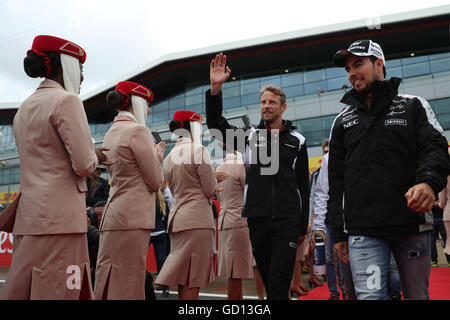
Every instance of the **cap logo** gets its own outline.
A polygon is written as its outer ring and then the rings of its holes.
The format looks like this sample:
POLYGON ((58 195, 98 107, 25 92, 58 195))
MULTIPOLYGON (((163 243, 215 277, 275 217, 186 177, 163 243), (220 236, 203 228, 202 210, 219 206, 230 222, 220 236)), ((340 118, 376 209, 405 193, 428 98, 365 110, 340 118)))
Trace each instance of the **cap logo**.
POLYGON ((133 88, 131 91, 141 95, 144 95, 149 97, 151 95, 150 92, 141 86, 136 86, 138 87, 133 88))
POLYGON ((190 118, 190 120, 197 120, 201 121, 201 119, 202 121, 201 116, 200 117, 196 114, 192 114, 190 118))
POLYGON ((84 52, 81 48, 73 43, 69 42, 68 42, 59 48, 60 51, 62 51, 66 52, 80 56, 83 56, 84 52))

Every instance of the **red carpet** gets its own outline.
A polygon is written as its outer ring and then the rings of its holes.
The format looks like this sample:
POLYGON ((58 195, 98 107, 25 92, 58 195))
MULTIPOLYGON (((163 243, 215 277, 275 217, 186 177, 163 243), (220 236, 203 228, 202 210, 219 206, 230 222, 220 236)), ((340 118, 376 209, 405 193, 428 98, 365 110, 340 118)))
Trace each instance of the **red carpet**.
MULTIPOLYGON (((431 267, 429 290, 430 300, 450 300, 450 267, 431 267)), ((309 291, 308 295, 299 298, 298 300, 327 300, 330 295, 326 282, 323 286, 313 289, 309 291)))

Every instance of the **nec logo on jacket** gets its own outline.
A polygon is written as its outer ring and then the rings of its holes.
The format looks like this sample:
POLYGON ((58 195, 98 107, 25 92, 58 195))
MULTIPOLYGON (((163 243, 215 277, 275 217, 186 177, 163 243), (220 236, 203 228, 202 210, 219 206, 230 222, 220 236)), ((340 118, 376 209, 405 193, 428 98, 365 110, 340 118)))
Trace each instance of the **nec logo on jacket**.
POLYGON ((343 128, 346 129, 357 124, 358 124, 358 119, 354 119, 354 120, 349 121, 345 123, 343 123, 343 128))

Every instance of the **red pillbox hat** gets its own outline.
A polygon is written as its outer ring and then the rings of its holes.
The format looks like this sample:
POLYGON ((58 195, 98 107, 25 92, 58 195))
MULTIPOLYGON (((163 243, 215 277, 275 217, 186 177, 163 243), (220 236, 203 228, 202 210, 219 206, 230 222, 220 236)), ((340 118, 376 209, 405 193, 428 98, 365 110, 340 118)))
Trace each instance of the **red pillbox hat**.
POLYGON ((83 64, 86 60, 86 51, 76 44, 70 41, 60 38, 52 36, 46 35, 40 35, 35 37, 33 42, 31 51, 41 56, 43 52, 56 52, 66 54, 74 57, 78 59, 83 64))
POLYGON ((202 122, 202 120, 203 120, 201 115, 195 112, 186 110, 179 110, 174 113, 173 120, 180 121, 197 121, 202 122))
POLYGON ((147 88, 137 83, 132 82, 128 81, 121 81, 116 85, 115 90, 122 94, 126 98, 128 98, 128 95, 135 95, 143 98, 149 102, 147 103, 152 103, 154 96, 154 94, 147 88))

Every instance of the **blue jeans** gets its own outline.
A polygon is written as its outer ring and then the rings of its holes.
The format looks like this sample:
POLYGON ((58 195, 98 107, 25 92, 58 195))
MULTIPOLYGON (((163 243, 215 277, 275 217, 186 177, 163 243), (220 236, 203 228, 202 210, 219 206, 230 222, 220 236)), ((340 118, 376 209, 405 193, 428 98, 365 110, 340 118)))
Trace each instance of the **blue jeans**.
POLYGON ((340 296, 339 290, 337 289, 336 278, 336 274, 338 279, 338 283, 343 295, 344 300, 355 300, 356 298, 352 276, 350 266, 336 258, 334 254, 334 244, 331 225, 326 224, 326 269, 326 274, 328 286, 331 295, 336 296, 340 296), (335 261, 337 262, 337 266, 335 265, 335 261))
POLYGON ((401 299, 401 291, 402 291, 400 275, 398 269, 395 259, 392 253, 391 252, 389 269, 388 286, 388 294, 390 299, 401 299))
POLYGON ((391 251, 396 261, 401 281, 404 299, 423 300, 429 300, 429 295, 428 288, 431 265, 430 252, 430 232, 424 232, 411 235, 403 236, 391 236, 384 238, 378 238, 362 236, 349 236, 348 243, 350 264, 353 276, 353 279, 358 300, 388 300, 388 279, 389 275, 391 251))

